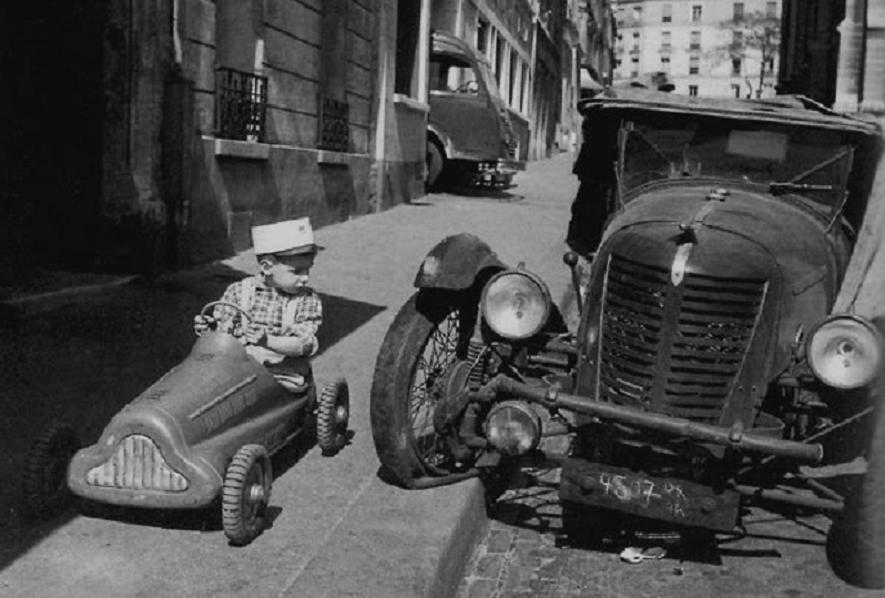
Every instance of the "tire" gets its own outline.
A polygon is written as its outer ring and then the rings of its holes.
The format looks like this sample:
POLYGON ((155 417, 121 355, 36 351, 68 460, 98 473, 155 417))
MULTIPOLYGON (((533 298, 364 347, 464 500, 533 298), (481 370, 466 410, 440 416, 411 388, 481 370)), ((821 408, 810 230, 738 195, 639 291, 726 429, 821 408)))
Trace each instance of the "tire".
POLYGON ((426 150, 426 162, 427 170, 426 189, 433 189, 437 184, 441 182, 441 177, 445 164, 445 158, 442 150, 436 142, 428 140, 426 150))
POLYGON ((876 418, 873 423, 871 440, 867 454, 867 470, 856 490, 847 497, 844 511, 834 521, 827 536, 827 557, 835 573, 844 580, 859 587, 871 589, 885 589, 885 409, 877 409, 876 418))
POLYGON ((473 463, 455 463, 432 424, 436 400, 428 395, 433 386, 453 363, 465 357, 476 312, 476 303, 471 294, 448 291, 419 291, 403 305, 387 332, 377 357, 370 399, 371 427, 377 454, 382 465, 382 474, 391 482, 406 488, 423 487, 422 483, 433 477, 441 484, 448 475, 452 481, 473 463), (416 434, 417 418, 425 425, 419 427, 430 433, 416 434))
POLYGON ((222 520, 224 532, 232 545, 241 546, 249 543, 262 532, 265 524, 266 510, 270 498, 272 483, 272 473, 270 460, 266 450, 262 445, 250 444, 240 448, 234 456, 226 471, 222 494, 222 520))
POLYGON ((347 433, 349 418, 349 391, 347 383, 342 377, 333 383, 326 385, 323 389, 319 398, 317 409, 317 443, 321 450, 323 455, 328 456, 338 453, 345 445, 347 441, 347 433))
POLYGON ((61 422, 53 422, 42 431, 29 450, 23 477, 23 514, 30 519, 47 519, 61 512, 72 503, 72 495, 67 484, 67 470, 71 459, 79 448, 80 444, 74 431, 68 424, 61 422))

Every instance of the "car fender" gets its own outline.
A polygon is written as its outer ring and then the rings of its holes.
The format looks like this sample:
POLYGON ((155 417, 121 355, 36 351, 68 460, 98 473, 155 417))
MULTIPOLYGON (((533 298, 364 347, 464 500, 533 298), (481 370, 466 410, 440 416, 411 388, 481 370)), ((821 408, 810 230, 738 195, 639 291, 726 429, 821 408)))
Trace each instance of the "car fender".
POLYGON ((451 139, 442 129, 433 123, 429 123, 427 129, 427 141, 431 142, 436 139, 444 153, 444 157, 448 157, 452 156, 454 149, 451 139))
POLYGON ((474 235, 463 233, 447 237, 436 245, 424 258, 414 281, 414 286, 418 288, 432 288, 454 290, 462 290, 471 287, 481 272, 491 269, 496 271, 508 268, 497 256, 487 244, 474 235))

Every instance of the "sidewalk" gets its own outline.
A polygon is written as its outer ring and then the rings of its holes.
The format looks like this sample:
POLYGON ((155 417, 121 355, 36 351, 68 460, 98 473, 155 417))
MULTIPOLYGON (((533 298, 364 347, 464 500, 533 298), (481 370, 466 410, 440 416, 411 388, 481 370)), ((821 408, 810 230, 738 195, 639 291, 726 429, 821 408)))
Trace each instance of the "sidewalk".
MULTIPOLYGON (((514 265, 520 261, 545 277, 555 298, 563 296, 569 275, 561 260, 569 206, 577 184, 570 172, 572 156, 562 155, 553 160, 531 163, 508 199, 432 195, 416 203, 318 229, 318 242, 325 246, 311 278, 324 299, 325 315, 321 352, 313 362, 320 383, 345 374, 350 386, 352 443, 334 458, 323 458, 316 449, 277 470, 270 504, 275 516, 272 526, 250 545, 239 550, 227 546, 219 529, 176 525, 166 521, 151 525, 124 517, 117 519, 75 516, 31 527, 12 524, 0 538, 0 596, 309 596, 353 596, 387 598, 454 595, 473 544, 485 522, 482 489, 476 480, 427 491, 405 491, 381 482, 369 425, 368 398, 377 351, 396 312, 413 291, 412 280, 423 257, 434 244, 451 233, 472 232, 487 241, 503 261, 514 265)), ((188 351, 191 313, 232 280, 254 270, 254 254, 247 252, 198 270, 172 273, 155 281, 112 287, 94 309, 82 303, 30 321, 45 327, 34 351, 52 346, 59 371, 41 381, 39 360, 8 359, 11 384, 0 391, 0 403, 29 406, 13 412, 1 432, 20 444, 26 436, 25 412, 91 418, 83 438, 97 435, 108 416, 188 351), (67 400, 46 402, 52 396, 67 400)), ((11 480, 22 455, 13 455, 3 474, 11 480)))

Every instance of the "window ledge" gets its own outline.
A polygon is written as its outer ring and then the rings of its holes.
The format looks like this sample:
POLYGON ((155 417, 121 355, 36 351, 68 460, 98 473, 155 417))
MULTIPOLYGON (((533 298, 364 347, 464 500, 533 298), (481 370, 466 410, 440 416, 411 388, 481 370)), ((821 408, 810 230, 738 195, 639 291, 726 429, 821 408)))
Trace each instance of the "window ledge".
POLYGON ((270 144, 238 140, 216 138, 214 141, 214 152, 216 157, 228 157, 255 160, 267 160, 270 153, 270 144))
POLYGON ((368 158, 368 154, 341 152, 330 150, 316 150, 317 154, 317 164, 336 165, 347 165, 352 163, 356 160, 364 159, 368 158))
POLYGON ((394 103, 422 113, 429 113, 429 104, 420 101, 403 94, 394 93, 393 97, 394 103))

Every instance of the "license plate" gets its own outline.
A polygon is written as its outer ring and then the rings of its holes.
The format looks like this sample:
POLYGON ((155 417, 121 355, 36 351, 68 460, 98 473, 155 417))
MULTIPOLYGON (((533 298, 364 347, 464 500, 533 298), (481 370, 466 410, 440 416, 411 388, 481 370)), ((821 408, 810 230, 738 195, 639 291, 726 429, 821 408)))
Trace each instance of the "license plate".
POLYGON ((659 520, 731 532, 737 520, 740 498, 735 491, 714 492, 712 488, 690 481, 674 478, 645 475, 628 469, 571 458, 563 466, 560 489, 560 495, 563 500, 597 506, 659 520))

